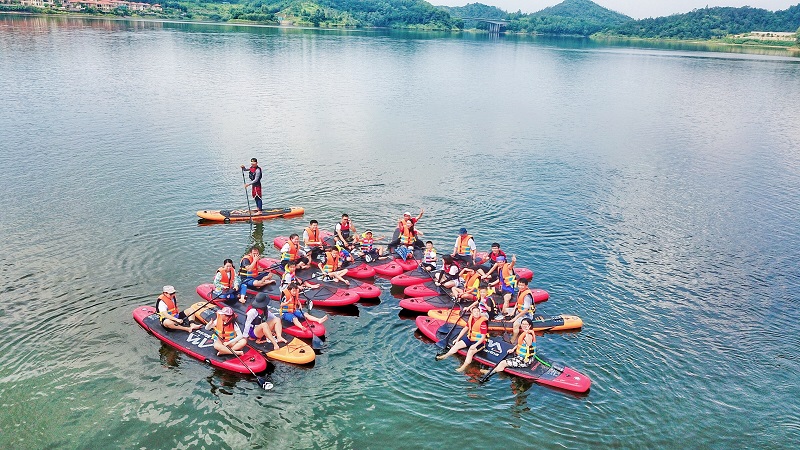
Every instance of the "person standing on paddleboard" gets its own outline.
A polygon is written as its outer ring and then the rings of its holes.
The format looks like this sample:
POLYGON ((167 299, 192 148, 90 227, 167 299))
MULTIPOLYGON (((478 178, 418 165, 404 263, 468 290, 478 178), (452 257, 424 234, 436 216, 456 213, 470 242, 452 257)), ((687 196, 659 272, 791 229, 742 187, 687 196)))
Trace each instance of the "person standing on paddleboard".
POLYGON ((250 182, 244 184, 245 188, 251 185, 251 192, 256 204, 256 213, 259 214, 262 212, 262 187, 261 182, 262 174, 262 170, 258 165, 257 158, 251 158, 250 163, 250 169, 243 165, 240 167, 244 171, 248 171, 250 182))

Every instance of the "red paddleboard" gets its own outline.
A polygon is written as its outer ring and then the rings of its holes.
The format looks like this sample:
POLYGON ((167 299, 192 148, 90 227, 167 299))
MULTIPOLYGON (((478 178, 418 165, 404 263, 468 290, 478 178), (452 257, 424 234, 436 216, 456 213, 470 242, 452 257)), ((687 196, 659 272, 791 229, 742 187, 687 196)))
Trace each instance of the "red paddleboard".
MULTIPOLYGON (((326 331, 323 323, 319 324, 313 322, 309 322, 305 331, 289 322, 283 320, 283 332, 290 335, 301 338, 311 338, 312 334, 318 336, 324 336, 326 331)), ((219 307, 231 306, 237 314, 243 315, 246 313, 247 305, 251 303, 253 299, 248 299, 246 304, 239 303, 237 299, 229 303, 220 299, 216 299, 212 302, 219 307)), ((197 287, 196 291, 198 295, 207 301, 211 299, 211 293, 213 289, 213 284, 204 284, 197 287)), ((277 311, 272 310, 275 315, 277 311)))
MULTIPOLYGON (((347 278, 349 282, 349 286, 341 282, 327 281, 315 278, 315 275, 320 274, 319 269, 311 267, 307 269, 297 270, 296 275, 301 279, 320 286, 320 288, 304 291, 305 296, 310 297, 314 302, 320 306, 344 306, 356 303, 362 298, 376 298, 380 296, 381 290, 375 285, 350 278, 347 278)), ((259 266, 265 268, 274 266, 277 261, 269 258, 262 258, 259 262, 259 266)), ((282 274, 283 270, 279 265, 276 268, 272 269, 275 273, 282 274)), ((304 295, 301 295, 301 300, 303 299, 304 295)))
MULTIPOLYGON (((537 358, 531 366, 524 368, 515 368, 507 367, 504 372, 542 384, 573 392, 582 393, 587 392, 592 384, 589 377, 575 370, 550 360, 537 353, 537 358)), ((498 338, 488 337, 484 350, 477 352, 474 357, 475 361, 491 367, 496 366, 506 355, 508 350, 512 345, 498 338)), ((419 316, 416 320, 416 325, 423 335, 430 339, 438 342, 445 338, 453 325, 427 316, 419 316)), ((451 340, 456 338, 462 327, 455 327, 447 338, 451 340)), ((465 348, 458 352, 462 355, 466 355, 465 348)))
MULTIPOLYGON (((432 281, 421 284, 418 284, 406 287, 403 291, 405 295, 413 297, 428 297, 441 295, 449 290, 442 288, 441 292, 432 281)), ((533 297, 534 303, 540 303, 549 299, 549 293, 542 289, 532 289, 531 292, 533 297)))
POLYGON ((217 356, 217 352, 213 346, 213 333, 202 328, 191 333, 178 330, 167 330, 160 323, 159 317, 152 306, 140 306, 133 311, 133 317, 140 326, 163 342, 180 351, 194 358, 220 368, 239 373, 250 373, 250 369, 256 373, 265 371, 267 367, 267 362, 259 352, 247 346, 247 351, 239 359, 232 355, 217 356))
POLYGON ((426 313, 431 310, 438 309, 450 308, 454 305, 452 299, 446 295, 439 295, 441 296, 423 297, 411 297, 399 300, 399 305, 400 307, 408 310, 422 313, 426 313))

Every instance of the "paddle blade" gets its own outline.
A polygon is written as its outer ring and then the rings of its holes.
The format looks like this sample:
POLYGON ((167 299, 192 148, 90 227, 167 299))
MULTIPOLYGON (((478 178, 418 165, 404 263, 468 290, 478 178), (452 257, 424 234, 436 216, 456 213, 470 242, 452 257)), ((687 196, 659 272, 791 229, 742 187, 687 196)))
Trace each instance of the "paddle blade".
POLYGON ((321 339, 317 336, 312 334, 311 345, 313 350, 318 350, 322 349, 323 345, 324 345, 321 339))
POLYGON ((273 383, 272 383, 261 377, 257 377, 257 380, 259 384, 263 389, 267 391, 271 390, 274 386, 273 383))

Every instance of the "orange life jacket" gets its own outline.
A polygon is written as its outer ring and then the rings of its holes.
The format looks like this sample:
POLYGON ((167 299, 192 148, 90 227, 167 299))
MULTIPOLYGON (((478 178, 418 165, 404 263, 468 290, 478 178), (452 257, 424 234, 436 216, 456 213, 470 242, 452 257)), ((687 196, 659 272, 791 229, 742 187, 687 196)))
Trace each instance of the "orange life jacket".
POLYGON ((319 228, 312 230, 311 227, 306 227, 305 230, 308 236, 308 240, 305 245, 312 246, 321 246, 322 244, 319 234, 319 228))
POLYGON ((326 261, 321 270, 326 273, 335 272, 339 267, 339 258, 332 255, 332 252, 326 252, 326 261))
POLYGON ((217 272, 221 274, 221 278, 220 282, 224 288, 229 289, 233 287, 234 283, 235 273, 233 268, 227 269, 224 266, 219 268, 217 272))
POLYGON ((255 264, 253 270, 247 270, 250 264, 242 265, 245 260, 246 259, 252 263, 249 258, 250 254, 244 256, 240 262, 240 274, 244 277, 249 277, 253 278, 257 277, 260 273, 258 263, 255 264))
POLYGON ((516 288, 517 281, 517 277, 512 268, 511 263, 505 263, 500 270, 501 271, 500 276, 502 284, 513 289, 516 288))
POLYGON ((473 274, 467 274, 464 283, 464 291, 467 293, 472 293, 473 295, 477 295, 479 289, 481 278, 480 274, 476 272, 471 273, 473 274))
POLYGON ((485 336, 485 334, 481 332, 481 325, 488 320, 484 317, 480 316, 476 319, 472 316, 470 316, 467 323, 468 332, 467 336, 469 340, 475 342, 479 340, 485 336))
POLYGON ((517 345, 517 354, 527 360, 534 356, 536 349, 536 339, 535 334, 532 329, 525 332, 522 332, 518 338, 517 345), (528 335, 532 336, 532 341, 530 345, 526 344, 525 340, 528 335))
POLYGON ((216 334, 214 335, 219 337, 223 343, 228 342, 236 336, 235 327, 236 320, 235 319, 235 315, 231 317, 231 320, 226 324, 223 318, 228 317, 217 312, 215 327, 216 334))
POLYGON ((288 242, 289 246, 288 252, 282 253, 281 257, 282 261, 295 261, 299 259, 298 253, 299 251, 299 244, 295 244, 293 241, 289 240, 288 242))
POLYGON ((283 291, 283 298, 282 303, 287 301, 287 304, 282 304, 280 310, 281 313, 293 313, 297 310, 299 303, 299 293, 296 295, 292 295, 288 288, 283 291))
MULTIPOLYGON (((178 308, 175 294, 170 294, 162 293, 157 299, 164 302, 167 307, 167 313, 175 317, 177 317, 180 312, 178 308)), ((156 305, 156 309, 158 312, 158 300, 156 305)))
POLYGON ((519 293, 517 298, 516 307, 518 313, 522 313, 524 309, 524 300, 526 295, 529 295, 531 298, 531 307, 529 311, 532 314, 535 310, 535 306, 531 289, 527 288, 519 293))
POLYGON ((473 239, 471 235, 462 236, 460 234, 457 241, 457 255, 463 255, 470 256, 472 250, 468 244, 470 239, 473 239))
POLYGON ((409 246, 413 245, 416 240, 416 236, 411 230, 404 226, 401 231, 400 238, 400 243, 403 245, 409 246))

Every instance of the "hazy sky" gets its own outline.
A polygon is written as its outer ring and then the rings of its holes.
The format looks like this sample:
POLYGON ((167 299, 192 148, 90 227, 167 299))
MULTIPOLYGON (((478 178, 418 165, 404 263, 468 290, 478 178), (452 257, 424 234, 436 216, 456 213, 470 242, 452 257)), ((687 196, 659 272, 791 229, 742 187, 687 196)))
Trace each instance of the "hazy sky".
MULTIPOLYGON (((627 15, 637 19, 670 15, 671 14, 688 12, 694 9, 709 6, 732 6, 736 7, 748 6, 773 10, 782 10, 799 3, 800 0, 592 0, 598 4, 607 8, 627 15)), ((434 5, 462 6, 468 3, 481 3, 498 7, 507 11, 535 12, 547 7, 560 3, 563 0, 427 0, 434 5)))

